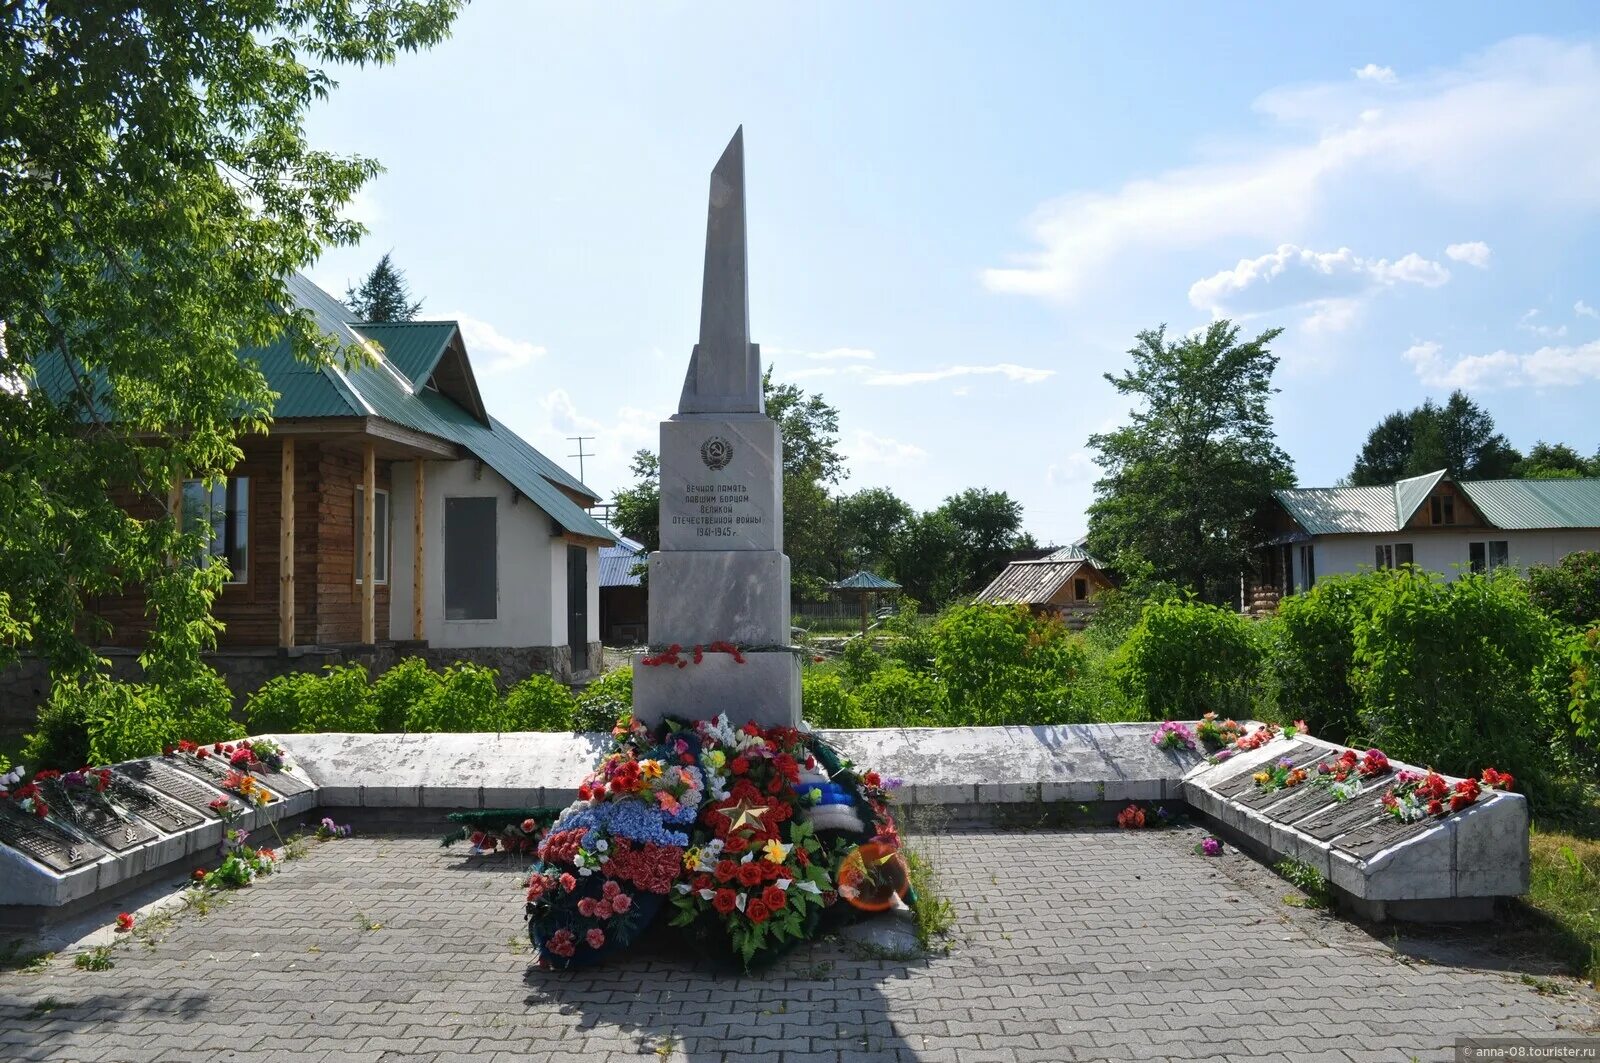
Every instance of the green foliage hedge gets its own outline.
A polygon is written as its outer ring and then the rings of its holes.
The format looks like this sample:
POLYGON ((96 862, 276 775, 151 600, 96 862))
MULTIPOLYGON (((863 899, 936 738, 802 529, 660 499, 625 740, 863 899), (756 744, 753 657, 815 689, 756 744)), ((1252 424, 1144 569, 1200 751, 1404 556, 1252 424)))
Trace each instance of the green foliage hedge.
POLYGON ((164 745, 186 736, 202 743, 229 740, 244 736, 244 730, 230 718, 231 696, 219 674, 205 668, 174 689, 150 683, 125 683, 99 677, 77 681, 62 679, 53 684, 50 699, 40 711, 37 730, 28 736, 20 760, 31 767, 54 767, 65 770, 92 764, 107 764, 159 753, 164 745))
POLYGON ((1195 719, 1210 711, 1225 717, 1252 716, 1262 679, 1262 666, 1265 656, 1262 636, 1252 621, 1235 612, 1192 600, 1170 599, 1148 603, 1113 661, 1114 674, 1135 719, 1195 719))

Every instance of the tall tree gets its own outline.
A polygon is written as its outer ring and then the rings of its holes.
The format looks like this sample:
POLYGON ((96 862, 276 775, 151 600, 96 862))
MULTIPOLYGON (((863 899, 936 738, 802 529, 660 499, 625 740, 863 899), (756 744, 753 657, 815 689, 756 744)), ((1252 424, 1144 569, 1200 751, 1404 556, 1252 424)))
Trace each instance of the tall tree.
POLYGON ((1010 554, 1034 544, 1031 536, 1022 530, 1022 505, 1007 494, 983 488, 970 488, 946 499, 939 509, 959 531, 961 546, 957 563, 959 586, 966 590, 978 590, 996 575, 1010 554))
POLYGON ((1565 443, 1550 444, 1541 440, 1537 442, 1513 471, 1514 477, 1534 479, 1567 479, 1600 476, 1600 453, 1593 459, 1586 460, 1573 448, 1565 443))
POLYGON ((1350 483, 1355 486, 1382 485, 1445 468, 1454 480, 1479 480, 1511 477, 1522 457, 1495 428, 1492 416, 1463 392, 1456 389, 1442 406, 1430 399, 1409 411, 1397 411, 1384 418, 1369 434, 1350 476, 1350 483))
POLYGON ((836 579, 859 570, 877 568, 886 563, 893 539, 916 514, 912 507, 886 488, 865 488, 836 499, 835 568, 836 579))
POLYGON ((1089 437, 1104 475, 1095 484, 1096 499, 1089 508, 1089 547, 1096 555, 1133 566, 1147 567, 1155 579, 1171 580, 1218 602, 1237 594, 1239 576, 1249 564, 1252 547, 1259 541, 1258 517, 1270 503, 1272 490, 1293 485, 1289 457, 1277 446, 1267 406, 1277 359, 1268 346, 1282 332, 1276 328, 1240 343, 1238 327, 1225 320, 1212 323, 1203 334, 1168 341, 1165 327, 1141 332, 1131 351, 1132 370, 1105 377, 1119 393, 1139 400, 1127 426, 1089 437))
POLYGON ((388 322, 409 321, 415 318, 422 308, 422 300, 411 301, 412 294, 403 271, 393 264, 390 253, 385 253, 360 285, 347 288, 346 303, 361 320, 372 322, 388 322))
POLYGON ((660 549, 659 507, 660 499, 659 457, 652 451, 640 448, 633 456, 630 470, 635 479, 635 484, 616 494, 614 524, 621 534, 639 543, 649 552, 660 549))
POLYGON ((205 3, 14 0, 6 4, 0 54, 5 116, 0 139, 0 305, 6 321, 0 364, 0 576, 0 665, 25 648, 44 653, 58 672, 87 671, 98 663, 89 645, 104 632, 84 610, 89 598, 145 587, 157 627, 146 660, 152 677, 215 639, 208 607, 224 576, 218 566, 169 565, 166 558, 192 555, 200 544, 163 513, 170 486, 181 477, 217 477, 239 459, 238 435, 265 427, 273 400, 258 369, 236 357, 240 348, 287 337, 296 353, 312 362, 335 354, 306 313, 285 315, 288 275, 312 263, 326 247, 352 243, 363 231, 342 212, 378 164, 311 149, 302 126, 307 108, 334 88, 329 65, 381 63, 444 38, 459 6, 457 0, 216 0, 205 3))
POLYGON ((961 590, 964 574, 961 568, 961 558, 964 547, 962 531, 941 508, 910 518, 890 542, 888 559, 893 578, 900 583, 909 596, 922 603, 941 605, 951 600, 961 590))

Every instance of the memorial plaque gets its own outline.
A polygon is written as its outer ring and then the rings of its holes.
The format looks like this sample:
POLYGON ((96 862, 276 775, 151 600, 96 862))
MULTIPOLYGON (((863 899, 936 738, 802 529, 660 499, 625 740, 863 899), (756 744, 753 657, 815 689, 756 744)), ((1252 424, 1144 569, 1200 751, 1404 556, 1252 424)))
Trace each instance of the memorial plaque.
POLYGON ((1280 802, 1271 806, 1270 815, 1274 819, 1288 824, 1330 808, 1337 803, 1330 790, 1316 783, 1316 770, 1314 766, 1309 769, 1312 776, 1307 782, 1286 792, 1287 796, 1280 802))
POLYGON ((24 854, 39 863, 57 872, 65 872, 94 862, 106 855, 105 851, 90 842, 79 840, 57 826, 21 810, 9 801, 0 800, 0 842, 24 854))
MULTIPOLYGON (((113 770, 148 786, 211 819, 219 819, 221 815, 207 806, 219 796, 211 789, 187 774, 179 771, 163 761, 139 760, 122 765, 113 770)), ((234 795, 224 793, 234 811, 242 812, 247 810, 245 804, 234 795)))
MULTIPOLYGON (((186 756, 178 756, 164 762, 178 769, 221 788, 221 783, 228 775, 240 771, 230 767, 224 762, 210 757, 202 759, 186 756)), ((271 788, 265 785, 261 775, 250 773, 269 795, 269 803, 279 800, 279 796, 271 792, 271 788)))
POLYGON ((1379 789, 1367 789, 1339 804, 1301 820, 1294 825, 1296 830, 1322 841, 1330 841, 1334 838, 1355 829, 1375 822, 1382 813, 1379 789))
POLYGON ((121 852, 154 839, 158 836, 154 830, 142 823, 121 817, 102 794, 89 792, 63 785, 57 780, 52 780, 41 787, 53 813, 109 851, 121 852))
MULTIPOLYGON (((1273 817, 1287 823, 1296 823, 1318 813, 1332 810, 1335 802, 1330 792, 1318 787, 1317 792, 1324 796, 1319 800, 1302 800, 1291 803, 1287 802, 1272 809, 1273 817)), ((1389 770, 1376 776, 1360 778, 1361 790, 1339 804, 1376 798, 1388 783, 1389 770)))
POLYGON ((1295 740, 1272 758, 1212 788, 1220 796, 1231 799, 1242 799, 1244 795, 1255 790, 1254 775, 1270 764, 1288 759, 1293 766, 1303 766, 1325 755, 1326 750, 1322 747, 1295 740))
POLYGON ((205 822, 206 817, 183 806, 161 798, 153 791, 145 789, 118 772, 114 772, 108 793, 118 805, 169 833, 177 833, 205 822))
POLYGON ((269 790, 286 797, 291 797, 312 791, 314 787, 288 771, 277 771, 263 768, 252 773, 258 781, 262 781, 269 790))
POLYGON ((1434 826, 1441 820, 1437 817, 1428 817, 1420 821, 1402 822, 1390 816, 1386 815, 1379 819, 1350 831, 1333 843, 1333 847, 1350 853, 1360 859, 1364 860, 1401 841, 1420 834, 1434 826))

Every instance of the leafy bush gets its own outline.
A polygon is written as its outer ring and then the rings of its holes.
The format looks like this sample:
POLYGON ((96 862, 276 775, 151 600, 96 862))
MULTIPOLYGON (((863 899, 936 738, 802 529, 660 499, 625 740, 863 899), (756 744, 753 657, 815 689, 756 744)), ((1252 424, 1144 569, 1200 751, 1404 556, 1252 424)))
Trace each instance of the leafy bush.
POLYGON ((1566 647, 1570 676, 1569 690, 1570 698, 1568 707, 1578 735, 1590 740, 1600 740, 1600 625, 1586 631, 1576 632, 1568 637, 1566 647))
POLYGON ((589 684, 577 696, 572 727, 579 732, 610 732, 619 722, 632 714, 632 669, 625 667, 610 672, 589 684))
POLYGON ((1250 621, 1235 612, 1192 600, 1171 599, 1148 604, 1120 650, 1114 668, 1130 709, 1147 719, 1194 719, 1211 710, 1223 716, 1250 716, 1260 687, 1264 654, 1262 644, 1250 621))
POLYGON ((434 697, 442 684, 442 678, 420 658, 410 657, 399 662, 381 675, 372 685, 372 698, 375 714, 375 726, 378 731, 387 733, 403 731, 412 706, 434 697))
POLYGON ((807 669, 802 675, 802 710, 804 718, 815 728, 864 728, 872 725, 856 699, 846 687, 844 681, 837 675, 807 669))
POLYGON ((510 689, 505 696, 504 729, 515 731, 536 731, 551 732, 572 730, 577 703, 569 688, 546 675, 530 675, 510 689))
POLYGON ((496 670, 466 662, 459 662, 445 669, 440 686, 429 697, 412 705, 408 711, 406 730, 413 732, 459 732, 494 731, 503 729, 503 703, 496 687, 496 670))
POLYGON ((1557 693, 1550 679, 1560 674, 1556 625, 1535 607, 1524 582, 1514 574, 1466 575, 1446 583, 1422 571, 1408 568, 1371 574, 1369 600, 1356 619, 1353 685, 1360 698, 1358 713, 1364 732, 1391 756, 1461 775, 1476 774, 1489 765, 1512 772, 1530 791, 1540 791, 1549 780, 1552 749, 1564 746, 1564 734, 1556 729, 1557 693))
POLYGON ((376 710, 366 669, 362 664, 327 665, 321 673, 300 673, 273 677, 247 700, 246 713, 252 733, 302 733, 335 732, 369 733, 376 729, 376 710))
POLYGON ((884 656, 874 647, 874 639, 870 636, 866 638, 859 637, 853 638, 846 642, 839 656, 839 667, 845 679, 853 686, 866 682, 870 677, 884 662, 884 656))
POLYGON ((950 714, 949 698, 944 684, 937 679, 924 673, 914 672, 896 664, 881 668, 853 692, 868 726, 879 727, 914 726, 936 726, 946 724, 950 714))
POLYGON ((1553 619, 1569 625, 1584 626, 1600 620, 1600 551, 1577 551, 1566 556, 1556 565, 1533 565, 1526 576, 1534 604, 1553 619))
POLYGON ((308 697, 307 688, 321 681, 316 673, 290 673, 276 676, 270 679, 247 698, 245 710, 249 731, 253 734, 296 733, 300 731, 301 703, 308 697))
POLYGON ((166 744, 188 737, 204 743, 242 738, 244 731, 229 715, 231 696, 219 674, 203 667, 188 681, 176 684, 176 691, 150 683, 125 683, 101 675, 80 680, 58 678, 53 682, 50 699, 39 711, 37 731, 27 736, 22 761, 35 768, 50 767, 66 770, 86 765, 111 763, 159 753, 166 744))
POLYGON ((1071 684, 1083 666, 1084 650, 1060 621, 1032 617, 1026 607, 975 604, 948 609, 934 624, 929 634, 935 671, 947 689, 952 721, 965 725, 1066 722, 1070 718, 1071 684))
POLYGON ((1293 715, 1306 721, 1312 733, 1335 742, 1351 742, 1362 738, 1363 730, 1358 711, 1358 692, 1350 685, 1355 653, 1355 625, 1365 611, 1378 573, 1339 575, 1319 579, 1311 591, 1283 598, 1269 631, 1273 670, 1280 681, 1282 702, 1293 715))

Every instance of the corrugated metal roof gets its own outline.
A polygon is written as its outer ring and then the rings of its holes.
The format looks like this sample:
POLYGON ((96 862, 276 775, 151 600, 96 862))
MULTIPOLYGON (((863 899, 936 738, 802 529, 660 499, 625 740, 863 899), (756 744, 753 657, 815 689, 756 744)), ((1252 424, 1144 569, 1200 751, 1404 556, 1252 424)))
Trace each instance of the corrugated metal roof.
POLYGON ((1393 532, 1399 529, 1393 485, 1364 487, 1280 489, 1273 493, 1295 520, 1309 533, 1314 535, 1371 532, 1393 532))
POLYGON ((599 552, 599 587, 612 587, 640 586, 643 578, 633 570, 646 558, 641 544, 622 537, 616 544, 602 547, 599 552))
POLYGON ((1404 527, 1437 484, 1447 476, 1447 470, 1442 469, 1434 472, 1398 481, 1393 485, 1396 514, 1396 528, 1404 527))
POLYGON ((851 576, 828 585, 830 590, 896 590, 901 589, 901 585, 867 570, 861 570, 851 576))
POLYGON ((1084 544, 1080 542, 1055 550, 1041 560, 1052 562, 1073 561, 1086 561, 1098 568, 1102 567, 1096 559, 1085 550, 1084 544))
POLYGON ((1042 561, 1015 562, 1007 566, 977 597, 976 601, 1006 604, 1044 604, 1087 562, 1081 561, 1054 562, 1047 559, 1042 561))
POLYGON ((1600 479, 1571 479, 1525 480, 1462 481, 1459 485, 1487 521, 1499 529, 1522 530, 1564 528, 1600 528, 1600 479))
POLYGON ((415 385, 422 385, 440 360, 459 327, 454 320, 365 323, 355 325, 356 331, 380 345, 386 358, 415 385))

